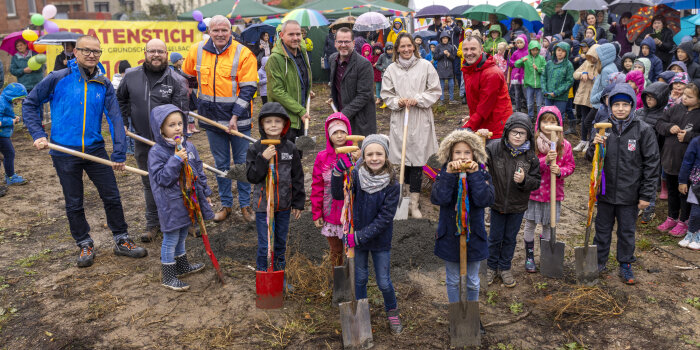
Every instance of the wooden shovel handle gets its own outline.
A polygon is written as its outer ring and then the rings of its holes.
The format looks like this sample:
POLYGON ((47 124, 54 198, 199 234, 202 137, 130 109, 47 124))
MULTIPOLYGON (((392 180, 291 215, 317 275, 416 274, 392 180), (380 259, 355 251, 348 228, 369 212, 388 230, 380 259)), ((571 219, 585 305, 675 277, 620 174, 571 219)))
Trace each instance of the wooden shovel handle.
POLYGON ((155 145, 155 142, 145 138, 139 135, 135 134, 130 131, 126 131, 126 135, 138 141, 148 145, 151 146, 155 145))
POLYGON ((467 235, 464 234, 460 235, 460 275, 462 276, 466 276, 467 274, 467 247, 466 236, 467 235))
POLYGON ((600 136, 604 136, 605 132, 606 129, 611 128, 612 128, 612 123, 595 123, 594 126, 594 128, 599 129, 598 133, 600 136))
POLYGON ((189 112, 189 115, 200 120, 231 134, 245 139, 253 143, 257 140, 236 130, 231 130, 227 127, 205 117, 193 112, 189 112))
MULTIPOLYGON (((557 176, 550 171, 550 225, 552 229, 556 227, 556 180, 557 176)), ((557 133, 553 133, 551 137, 551 140, 555 145, 558 140, 557 133)), ((546 126, 545 128, 553 128, 552 131, 563 131, 563 127, 550 127, 546 126)), ((550 237, 550 240, 553 240, 555 238, 550 237)), ((556 163, 556 158, 555 160, 551 163, 556 163)))
MULTIPOLYGON (((112 167, 115 163, 111 161, 91 155, 81 152, 77 151, 61 146, 50 143, 47 144, 50 149, 65 153, 81 158, 103 164, 112 167)), ((148 176, 148 172, 135 168, 129 166, 125 166, 125 170, 143 176, 148 176)))
POLYGON ((342 154, 351 153, 360 149, 359 148, 358 146, 343 146, 341 147, 337 147, 335 150, 337 155, 338 154, 342 154))
POLYGON ((349 141, 353 142, 353 144, 355 144, 364 140, 365 138, 365 136, 359 135, 348 135, 347 137, 346 135, 346 140, 349 141))

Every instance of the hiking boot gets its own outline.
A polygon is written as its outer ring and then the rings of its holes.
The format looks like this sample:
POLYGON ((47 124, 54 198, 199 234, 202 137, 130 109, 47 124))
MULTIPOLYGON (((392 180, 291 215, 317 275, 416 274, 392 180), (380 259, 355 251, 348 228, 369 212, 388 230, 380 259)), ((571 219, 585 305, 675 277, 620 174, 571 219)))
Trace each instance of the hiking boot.
POLYGON ((674 219, 667 217, 667 218, 663 223, 656 227, 661 232, 667 232, 674 228, 678 222, 674 219))
POLYGON ((141 235, 140 240, 141 242, 146 243, 152 242, 155 241, 159 231, 159 228, 156 226, 148 229, 145 233, 141 235))
POLYGON ((231 213, 231 208, 229 207, 222 207, 215 215, 213 221, 216 222, 221 222, 227 219, 231 213))
POLYGON ((141 247, 136 246, 131 238, 120 239, 114 248, 114 254, 118 256, 125 256, 133 258, 142 258, 147 256, 147 250, 141 247))
POLYGON ((643 211, 641 217, 641 223, 644 224, 649 224, 654 217, 655 217, 655 213, 652 208, 652 210, 646 211, 648 210, 643 211))
POLYGON ((397 335, 401 333, 403 328, 399 317, 399 310, 397 309, 394 309, 387 311, 387 317, 392 334, 397 335))
POLYGON ((696 232, 693 239, 688 246, 689 249, 697 251, 700 250, 700 232, 696 232))
POLYGON ((631 266, 631 264, 627 263, 622 263, 624 264, 620 264, 619 275, 622 279, 625 284, 632 285, 636 283, 633 272, 631 266))
POLYGON ((516 286, 516 282, 514 278, 513 277, 511 270, 501 270, 500 273, 501 278, 505 286, 509 288, 512 288, 516 286))
POLYGON ((409 206, 411 217, 412 217, 416 219, 421 219, 422 215, 419 209, 419 203, 420 193, 410 193, 410 208, 409 206))
POLYGON ((85 243, 80 246, 80 254, 77 260, 77 267, 89 267, 93 265, 94 261, 95 254, 94 247, 92 243, 85 243))
POLYGON ((180 280, 176 276, 176 264, 162 264, 162 285, 167 288, 177 291, 185 291, 189 289, 189 285, 180 280))
POLYGON ((684 222, 679 220, 675 227, 671 230, 669 232, 670 235, 674 237, 681 237, 685 235, 687 231, 688 228, 687 223, 684 222))
POLYGON ((241 212, 243 217, 246 222, 251 223, 255 221, 255 214, 250 206, 245 207, 241 208, 241 212))
POLYGON ((21 176, 17 174, 13 174, 15 175, 9 176, 11 177, 5 176, 6 184, 9 185, 23 185, 27 183, 27 180, 25 179, 21 176))
POLYGON ((191 264, 189 263, 186 254, 179 257, 175 257, 175 272, 176 276, 181 277, 187 275, 191 273, 198 272, 204 269, 205 265, 201 263, 197 263, 191 264))
POLYGON ((578 152, 582 151, 586 144, 586 141, 580 141, 573 149, 573 151, 578 152))
POLYGON ((687 232, 686 236, 680 241, 678 243, 679 246, 682 247, 687 248, 690 244, 690 243, 694 241, 695 237, 696 234, 691 232, 687 232))
POLYGON ((662 200, 667 200, 668 198, 668 193, 667 184, 666 180, 663 180, 662 178, 661 185, 661 190, 658 198, 662 200))
POLYGON ((491 285, 494 281, 497 275, 498 275, 498 271, 490 268, 487 269, 487 274, 486 278, 487 282, 487 285, 491 285))

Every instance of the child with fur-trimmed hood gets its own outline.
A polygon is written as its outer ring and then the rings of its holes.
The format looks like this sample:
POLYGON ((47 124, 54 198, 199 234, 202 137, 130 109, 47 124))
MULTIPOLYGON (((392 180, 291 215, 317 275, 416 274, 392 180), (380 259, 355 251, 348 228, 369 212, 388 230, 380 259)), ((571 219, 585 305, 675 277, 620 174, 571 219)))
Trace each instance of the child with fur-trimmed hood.
POLYGON ((431 196, 431 203, 440 206, 439 220, 435 240, 434 254, 445 261, 447 295, 450 303, 459 302, 460 257, 459 240, 455 218, 459 214, 456 210, 456 204, 460 201, 459 194, 460 181, 465 175, 469 207, 467 213, 469 232, 467 248, 467 301, 478 301, 480 283, 478 274, 480 262, 488 257, 487 237, 484 221, 485 208, 493 205, 495 193, 490 174, 483 168, 488 158, 481 139, 477 134, 462 129, 453 131, 441 143, 438 151, 439 161, 444 164, 433 185, 431 196), (467 165, 470 160, 472 165, 464 171, 460 170, 461 165, 467 165))

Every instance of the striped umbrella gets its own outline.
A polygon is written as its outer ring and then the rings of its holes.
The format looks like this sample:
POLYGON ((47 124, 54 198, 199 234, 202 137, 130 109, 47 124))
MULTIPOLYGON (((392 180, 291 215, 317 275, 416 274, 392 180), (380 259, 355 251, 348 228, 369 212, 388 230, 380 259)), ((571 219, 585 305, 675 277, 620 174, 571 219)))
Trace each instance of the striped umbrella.
POLYGON ((315 10, 311 9, 295 9, 287 14, 282 20, 282 24, 283 23, 289 20, 294 20, 300 23, 301 27, 317 27, 329 25, 329 21, 319 12, 315 10))

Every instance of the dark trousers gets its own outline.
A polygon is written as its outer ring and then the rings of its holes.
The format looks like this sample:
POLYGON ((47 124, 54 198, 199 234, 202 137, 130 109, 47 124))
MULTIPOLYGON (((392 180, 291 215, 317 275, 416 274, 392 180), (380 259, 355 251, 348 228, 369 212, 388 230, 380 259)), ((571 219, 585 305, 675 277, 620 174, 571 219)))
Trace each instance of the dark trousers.
POLYGON ((405 166, 404 184, 409 184, 410 188, 409 191, 412 193, 420 193, 422 184, 422 166, 405 166))
MULTIPOLYGON (((293 142, 296 142, 296 138, 304 135, 303 127, 303 123, 302 123, 300 128, 292 128, 290 127, 287 133, 287 139, 293 142)), ((302 151, 298 150, 301 159, 303 156, 302 151)))
POLYGON ((587 115, 586 115, 582 121, 582 130, 585 129, 588 134, 588 139, 586 139, 586 141, 590 141, 592 135, 590 133, 592 132, 593 126, 593 122, 598 111, 598 109, 592 108, 590 108, 590 110, 587 115))
POLYGON ((580 119, 581 127, 581 131, 580 135, 581 137, 581 141, 588 141, 590 136, 590 133, 591 129, 589 128, 584 127, 584 121, 586 118, 591 109, 592 108, 585 105, 576 105, 577 113, 578 118, 580 119))
POLYGON ((687 201, 687 195, 682 194, 678 189, 678 175, 671 175, 667 173, 666 177, 668 193, 668 216, 673 219, 679 219, 684 222, 688 220, 690 212, 690 205, 687 201))
MULTIPOLYGON (((281 211, 275 212, 274 225, 274 234, 273 249, 274 253, 273 262, 273 267, 275 271, 284 270, 286 265, 285 253, 290 217, 290 210, 281 211)), ((258 245, 256 263, 256 267, 258 271, 267 271, 268 264, 267 251, 268 247, 267 234, 268 229, 267 216, 267 212, 256 212, 256 225, 258 236, 258 245)))
POLYGON ((634 256, 635 246, 635 236, 636 222, 638 210, 637 205, 615 205, 603 202, 598 202, 597 214, 595 220, 595 229, 596 231, 593 244, 597 246, 597 251, 598 265, 605 265, 608 259, 612 236, 612 230, 616 220, 617 222, 617 260, 621 263, 632 263, 637 260, 634 256))
POLYGON ((263 105, 267 103, 268 99, 267 96, 261 96, 260 95, 261 99, 263 105))
POLYGON ((13 176, 15 174, 14 165, 15 151, 10 137, 0 137, 0 152, 4 156, 3 164, 6 176, 9 177, 13 176))
MULTIPOLYGON (((149 177, 147 176, 143 176, 141 177, 146 206, 145 216, 146 222, 146 230, 160 226, 158 215, 157 206, 152 193, 149 177)), ((139 170, 140 169, 148 171, 148 153, 151 147, 143 143, 140 142, 135 145, 135 156, 139 170)))
MULTIPOLYGON (((692 232, 694 233, 700 231, 700 205, 692 204, 691 205, 691 209, 690 213, 691 213, 689 220, 688 227, 688 232, 692 232)), ((689 186, 689 190, 693 190, 690 188, 689 186)))
MULTIPOLYGON (((61 184, 66 204, 66 213, 69 223, 71 234, 78 245, 93 242, 89 234, 90 227, 86 219, 83 204, 84 193, 83 172, 86 173, 97 189, 104 206, 108 226, 112 232, 115 242, 128 236, 127 231, 128 227, 125 221, 119 192, 114 173, 111 167, 98 163, 72 156, 52 156, 53 163, 61 184)), ((105 159, 109 159, 104 147, 89 153, 90 154, 105 159)))
POLYGON ((515 213, 505 214, 501 213, 496 210, 491 209, 490 228, 490 232, 488 238, 488 244, 489 256, 487 262, 489 268, 493 270, 510 270, 516 244, 516 238, 520 228, 524 214, 524 212, 520 213, 515 213))

